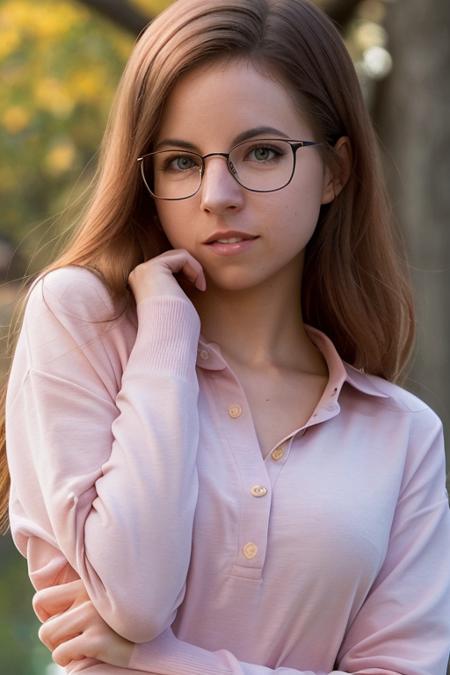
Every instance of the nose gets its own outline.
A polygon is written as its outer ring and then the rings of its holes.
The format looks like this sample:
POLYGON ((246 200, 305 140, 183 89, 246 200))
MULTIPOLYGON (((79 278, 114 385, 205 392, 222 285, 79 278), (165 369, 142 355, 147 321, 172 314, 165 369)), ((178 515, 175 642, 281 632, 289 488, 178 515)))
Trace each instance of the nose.
POLYGON ((214 157, 210 156, 205 161, 205 168, 201 188, 201 208, 207 211, 220 212, 229 209, 237 209, 242 206, 244 198, 244 188, 233 178, 228 167, 226 158, 218 156, 214 157))

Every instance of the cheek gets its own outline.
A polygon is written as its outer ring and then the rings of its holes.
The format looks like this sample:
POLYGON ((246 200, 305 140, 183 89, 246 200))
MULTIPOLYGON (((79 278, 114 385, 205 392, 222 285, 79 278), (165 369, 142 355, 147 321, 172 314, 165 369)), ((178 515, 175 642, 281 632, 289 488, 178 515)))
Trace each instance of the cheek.
POLYGON ((305 198, 300 205, 299 203, 291 214, 290 218, 291 224, 297 232, 299 237, 303 239, 306 237, 307 241, 312 236, 317 224, 321 207, 320 198, 313 198, 305 194, 305 198))
POLYGON ((278 222, 280 227, 284 230, 286 236, 280 237, 284 242, 292 241, 292 248, 305 247, 312 235, 316 227, 320 213, 322 192, 321 187, 317 182, 312 182, 304 181, 302 185, 296 185, 286 196, 279 210, 278 222))
POLYGON ((159 220, 168 240, 171 244, 173 248, 186 248, 189 240, 189 218, 186 213, 179 208, 174 208, 175 205, 167 203, 161 202, 156 207, 159 220))

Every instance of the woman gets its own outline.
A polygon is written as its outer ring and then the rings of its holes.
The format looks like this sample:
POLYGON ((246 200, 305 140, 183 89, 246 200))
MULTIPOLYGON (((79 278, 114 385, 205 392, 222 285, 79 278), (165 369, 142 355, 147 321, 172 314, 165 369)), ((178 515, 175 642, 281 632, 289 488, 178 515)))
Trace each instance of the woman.
POLYGON ((11 481, 10 520, 15 544, 26 558, 36 594, 33 607, 43 622, 39 635, 59 664, 90 673, 125 675, 133 670, 171 675, 358 672, 443 675, 450 645, 450 519, 446 489, 442 424, 428 406, 395 383, 404 371, 413 342, 413 309, 400 249, 392 232, 373 133, 350 59, 331 21, 305 0, 179 0, 153 22, 138 42, 125 71, 104 145, 97 188, 83 224, 62 256, 39 277, 29 294, 7 389, 6 438, 11 481))

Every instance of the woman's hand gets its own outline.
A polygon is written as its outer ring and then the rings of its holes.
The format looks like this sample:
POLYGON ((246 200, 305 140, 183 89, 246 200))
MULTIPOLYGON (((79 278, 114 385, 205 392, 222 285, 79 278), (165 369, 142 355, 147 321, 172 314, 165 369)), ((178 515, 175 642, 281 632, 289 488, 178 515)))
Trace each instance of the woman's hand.
POLYGON ((60 666, 67 666, 71 661, 90 657, 112 665, 125 667, 129 664, 134 645, 111 629, 100 616, 86 592, 83 582, 79 579, 74 581, 40 590, 33 597, 33 609, 43 624, 39 630, 39 639, 52 653, 53 660, 60 666))
POLYGON ((201 265, 186 249, 172 249, 136 266, 129 275, 128 282, 134 294, 137 303, 150 297, 170 295, 188 299, 174 275, 180 272, 200 290, 206 290, 206 279, 201 265))

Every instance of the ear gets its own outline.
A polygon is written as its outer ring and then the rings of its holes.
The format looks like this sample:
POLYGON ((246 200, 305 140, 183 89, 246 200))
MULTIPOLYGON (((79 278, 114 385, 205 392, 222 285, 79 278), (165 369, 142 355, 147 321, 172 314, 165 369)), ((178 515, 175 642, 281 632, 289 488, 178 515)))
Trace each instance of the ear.
POLYGON ((331 203, 343 188, 349 179, 352 165, 352 153, 350 140, 346 135, 339 138, 334 147, 334 152, 336 156, 336 167, 332 168, 327 165, 325 167, 322 198, 321 204, 331 203))

